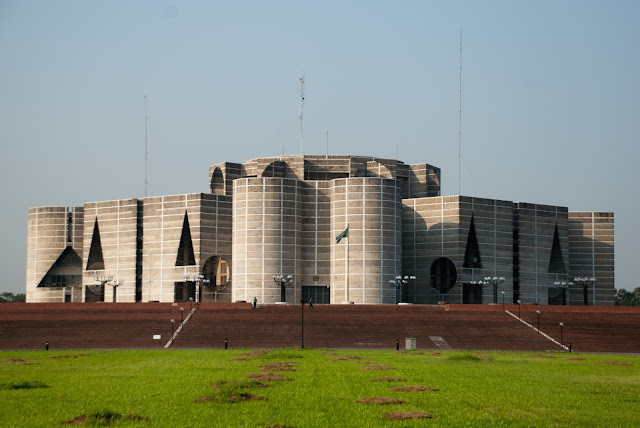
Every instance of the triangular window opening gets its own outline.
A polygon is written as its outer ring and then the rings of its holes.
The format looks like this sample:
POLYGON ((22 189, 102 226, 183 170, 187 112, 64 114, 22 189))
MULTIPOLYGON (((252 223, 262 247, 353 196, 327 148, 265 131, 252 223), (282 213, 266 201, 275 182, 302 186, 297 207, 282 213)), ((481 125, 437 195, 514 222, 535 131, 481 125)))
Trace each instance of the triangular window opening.
POLYGON ((565 274, 566 272, 559 239, 557 222, 556 223, 552 246, 548 273, 565 274))
POLYGON ((472 216, 470 224, 468 237, 466 245, 463 267, 466 268, 482 268, 482 266, 479 248, 477 240, 476 233, 473 216, 472 216))
POLYGON ((94 229, 88 258, 86 270, 104 270, 105 268, 101 243, 99 228, 97 218, 94 224, 94 229))
POLYGON ((48 271, 38 285, 38 287, 60 287, 81 285, 82 279, 82 261, 78 254, 68 245, 48 271))
POLYGON ((194 252, 187 213, 185 213, 182 230, 175 266, 196 266, 194 252))

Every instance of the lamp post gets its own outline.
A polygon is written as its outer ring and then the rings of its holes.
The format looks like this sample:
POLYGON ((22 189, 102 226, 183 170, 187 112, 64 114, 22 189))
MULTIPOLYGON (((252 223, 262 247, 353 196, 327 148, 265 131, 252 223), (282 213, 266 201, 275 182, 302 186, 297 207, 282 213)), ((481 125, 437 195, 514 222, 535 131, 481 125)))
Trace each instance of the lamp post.
POLYGON ((184 322, 184 308, 182 307, 180 308, 181 318, 181 324, 185 323, 184 322))
POLYGON ((192 276, 186 275, 184 277, 185 282, 191 282, 195 283, 196 288, 195 292, 195 296, 196 308, 198 307, 198 304, 201 299, 200 298, 201 285, 210 283, 210 280, 205 278, 203 274, 197 274, 192 276))
POLYGON ((304 306, 305 300, 303 299, 300 300, 301 306, 301 348, 304 348, 304 306))
POLYGON ((493 303, 497 305, 497 288, 498 284, 504 283, 505 279, 504 277, 495 277, 497 276, 491 277, 488 276, 483 279, 487 282, 486 283, 492 284, 493 288, 493 303))
POLYGON ((189 297, 190 309, 191 312, 192 310, 193 298, 191 297, 189 297))
POLYGON ((274 282, 275 282, 280 285, 281 297, 281 302, 284 303, 286 302, 286 288, 290 286, 293 282, 293 280, 294 280, 292 275, 287 275, 281 274, 279 275, 274 275, 273 278, 274 282))
POLYGON ((175 319, 171 319, 171 335, 172 339, 174 335, 175 319))
POLYGON ((521 300, 519 299, 517 300, 518 308, 518 318, 521 319, 521 300))
POLYGON ((403 276, 397 275, 394 280, 389 280, 389 285, 401 290, 401 294, 400 303, 407 303, 408 285, 411 281, 415 281, 416 277, 415 275, 401 277, 403 276))
POLYGON ((112 302, 115 303, 117 297, 116 288, 122 284, 122 282, 118 280, 114 280, 113 275, 100 275, 96 273, 94 276, 94 280, 99 283, 100 283, 101 287, 101 291, 104 300, 104 285, 110 285, 113 287, 112 302))
POLYGON ((559 323, 561 334, 561 340, 560 342, 563 346, 563 331, 564 323, 562 322, 559 323))
MULTIPOLYGON (((596 281, 596 278, 592 277, 575 277, 573 281, 577 284, 582 285, 583 289, 583 293, 584 303, 585 306, 588 306, 588 289, 589 285, 594 285, 596 281)), ((593 304, 595 307, 595 286, 594 289, 594 295, 593 304)))
POLYGON ((505 311, 505 293, 504 291, 500 292, 502 293, 502 309, 504 313, 505 311))
POLYGON ((572 287, 573 286, 573 282, 567 281, 557 281, 553 284, 557 287, 562 289, 562 305, 566 305, 566 291, 567 289, 572 287))
POLYGON ((536 310, 537 318, 537 325, 538 333, 540 333, 541 335, 540 330, 540 310, 536 310))

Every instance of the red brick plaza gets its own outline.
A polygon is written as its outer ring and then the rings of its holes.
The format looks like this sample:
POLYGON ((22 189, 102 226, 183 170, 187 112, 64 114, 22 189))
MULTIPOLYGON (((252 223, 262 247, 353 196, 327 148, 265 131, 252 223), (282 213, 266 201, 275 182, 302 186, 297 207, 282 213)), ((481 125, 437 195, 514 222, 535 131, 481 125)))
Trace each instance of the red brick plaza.
POLYGON ((640 308, 618 307, 506 305, 507 314, 501 305, 323 305, 280 304, 264 305, 252 310, 250 303, 203 303, 198 305, 186 303, 62 303, 58 304, 2 304, 0 314, 0 350, 21 349, 44 349, 47 341, 50 349, 164 349, 174 333, 169 349, 191 349, 224 348, 226 339, 228 348, 283 347, 304 347, 346 349, 396 349, 397 340, 401 349, 405 348, 405 338, 413 337, 419 350, 465 349, 489 350, 564 351, 560 342, 578 352, 640 353, 640 308), (181 325, 191 312, 191 317, 181 325))

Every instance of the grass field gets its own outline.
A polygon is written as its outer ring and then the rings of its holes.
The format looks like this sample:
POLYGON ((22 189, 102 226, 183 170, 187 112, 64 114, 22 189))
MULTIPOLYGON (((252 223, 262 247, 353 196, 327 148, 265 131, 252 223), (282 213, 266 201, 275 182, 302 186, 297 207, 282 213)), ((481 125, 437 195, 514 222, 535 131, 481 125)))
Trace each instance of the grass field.
POLYGON ((467 426, 595 426, 640 427, 640 357, 625 355, 494 352, 462 352, 328 351, 308 349, 279 349, 266 352, 246 350, 112 351, 40 351, 0 352, 0 427, 107 426, 203 427, 208 426, 284 427, 467 426), (433 415, 431 419, 384 419, 383 415, 397 412, 406 418, 413 412, 433 415), (405 403, 378 404, 386 399, 401 400, 405 403), (412 387, 407 390, 390 390, 395 387, 412 387), (268 380, 279 376, 289 380, 268 380), (377 378, 391 378, 396 380, 373 380, 377 378), (375 402, 357 402, 368 398, 375 402))

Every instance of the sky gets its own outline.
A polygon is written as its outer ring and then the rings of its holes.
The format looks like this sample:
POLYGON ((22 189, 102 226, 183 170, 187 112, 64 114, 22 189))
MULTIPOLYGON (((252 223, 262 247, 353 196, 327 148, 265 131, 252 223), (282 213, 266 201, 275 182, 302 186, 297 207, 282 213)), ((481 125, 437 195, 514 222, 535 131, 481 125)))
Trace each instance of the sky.
POLYGON ((36 206, 82 206, 85 202, 140 197, 145 195, 145 115, 148 123, 148 196, 208 191, 208 166, 225 161, 241 163, 257 157, 285 154, 351 154, 400 159, 406 163, 428 163, 442 168, 442 193, 565 206, 572 211, 614 211, 615 219, 616 288, 640 287, 634 268, 640 254, 640 201, 638 197, 640 148, 640 1, 539 0, 531 1, 228 1, 68 1, 0 0, 0 174, 2 209, 0 213, 0 266, 3 276, 0 291, 25 292, 27 209, 36 206), (301 145, 299 110, 299 78, 305 76, 304 137, 301 145))

